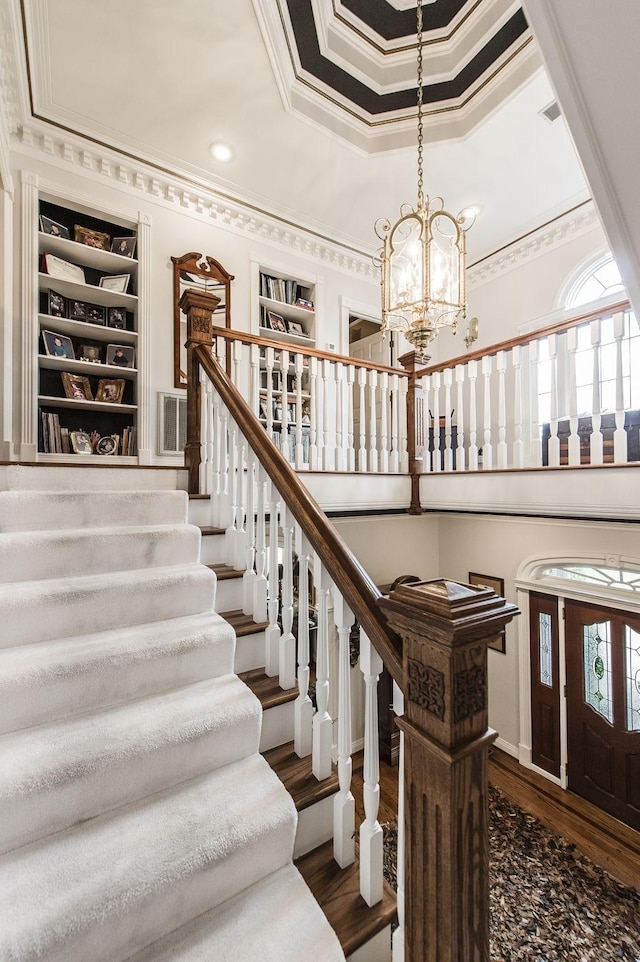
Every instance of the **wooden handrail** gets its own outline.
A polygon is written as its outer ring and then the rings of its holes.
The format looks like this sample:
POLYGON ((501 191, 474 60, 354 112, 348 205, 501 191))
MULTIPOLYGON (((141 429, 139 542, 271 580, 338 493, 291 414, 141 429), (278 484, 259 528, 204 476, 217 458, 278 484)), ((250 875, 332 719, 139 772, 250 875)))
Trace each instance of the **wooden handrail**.
POLYGON ((496 343, 474 351, 422 369, 416 372, 416 377, 437 373, 470 361, 493 355, 501 351, 509 350, 516 346, 524 346, 531 342, 555 333, 559 333, 600 317, 607 317, 618 312, 627 310, 631 307, 629 299, 625 299, 603 307, 597 308, 573 318, 555 323, 520 336, 496 343))
POLYGON ((281 453, 269 438, 252 410, 228 376, 213 358, 209 346, 201 343, 193 347, 198 362, 216 389, 235 422, 240 425, 243 435, 277 489, 286 500, 287 505, 335 584, 340 585, 340 592, 396 682, 402 684, 402 644, 399 636, 390 629, 377 603, 380 592, 281 453))

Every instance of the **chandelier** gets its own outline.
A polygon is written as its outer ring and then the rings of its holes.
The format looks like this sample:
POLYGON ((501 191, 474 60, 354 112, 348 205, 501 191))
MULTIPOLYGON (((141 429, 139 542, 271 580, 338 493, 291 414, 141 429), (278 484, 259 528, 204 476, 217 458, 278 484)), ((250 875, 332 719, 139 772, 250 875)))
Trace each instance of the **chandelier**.
POLYGON ((455 333, 459 322, 466 318, 465 257, 465 234, 476 218, 464 211, 456 217, 446 211, 442 197, 430 198, 423 191, 423 39, 422 0, 417 1, 418 204, 414 209, 406 203, 401 206, 399 219, 392 226, 386 218, 380 218, 375 225, 375 233, 384 244, 374 257, 374 265, 381 269, 382 309, 382 331, 400 330, 415 349, 424 360, 426 348, 442 328, 449 328, 455 333))

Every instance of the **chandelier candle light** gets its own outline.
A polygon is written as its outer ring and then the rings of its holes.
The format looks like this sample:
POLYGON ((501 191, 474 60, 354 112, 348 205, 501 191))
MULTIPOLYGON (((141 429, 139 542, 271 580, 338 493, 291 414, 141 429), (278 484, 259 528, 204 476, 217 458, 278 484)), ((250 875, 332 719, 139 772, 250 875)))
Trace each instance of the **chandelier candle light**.
POLYGON ((444 210, 442 197, 430 198, 423 193, 423 32, 422 0, 417 1, 417 109, 418 122, 418 201, 415 209, 404 203, 400 209, 400 217, 393 226, 383 217, 375 223, 375 232, 384 245, 374 258, 374 264, 381 269, 382 309, 382 331, 400 330, 415 349, 423 360, 427 346, 444 327, 456 332, 458 323, 466 318, 465 257, 465 234, 476 219, 464 210, 456 217, 444 210))

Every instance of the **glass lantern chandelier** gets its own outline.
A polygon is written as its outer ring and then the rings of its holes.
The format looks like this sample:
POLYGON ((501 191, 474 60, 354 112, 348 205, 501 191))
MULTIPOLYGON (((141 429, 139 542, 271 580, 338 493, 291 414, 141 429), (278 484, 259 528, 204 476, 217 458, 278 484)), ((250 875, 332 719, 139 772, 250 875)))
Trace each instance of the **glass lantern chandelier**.
POLYGON ((416 208, 404 203, 400 210, 400 218, 392 226, 386 218, 380 218, 375 225, 375 232, 384 245, 374 257, 374 264, 381 269, 382 309, 382 331, 400 330, 414 347, 420 357, 424 359, 427 346, 444 327, 455 333, 459 322, 466 317, 465 260, 465 235, 475 218, 463 212, 456 217, 446 211, 442 197, 430 198, 423 191, 423 33, 422 0, 417 1, 417 89, 418 143, 418 200, 416 208))

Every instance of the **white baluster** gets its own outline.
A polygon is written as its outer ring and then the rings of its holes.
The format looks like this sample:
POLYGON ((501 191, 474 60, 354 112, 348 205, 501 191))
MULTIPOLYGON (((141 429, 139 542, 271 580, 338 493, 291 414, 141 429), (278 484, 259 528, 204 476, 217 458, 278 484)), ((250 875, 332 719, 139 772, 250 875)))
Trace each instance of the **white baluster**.
POLYGON ((359 413, 359 438, 358 461, 358 471, 363 472, 367 471, 366 431, 366 413, 365 396, 366 378, 367 372, 365 368, 359 366, 358 371, 359 403, 358 407, 359 413))
POLYGON ((464 438, 464 387, 466 370, 464 364, 457 364, 455 370, 455 376, 457 388, 456 415, 457 437, 456 460, 456 470, 461 471, 465 470, 466 464, 464 438))
POLYGON ((356 459, 354 443, 354 398, 355 368, 352 364, 347 367, 347 403, 348 407, 347 426, 347 455, 346 470, 353 473, 356 469, 356 459))
POLYGON ((487 355, 482 358, 482 367, 484 394, 483 438, 483 469, 491 469, 493 466, 493 451, 491 425, 491 379, 492 359, 491 355, 487 355))
POLYGON ((497 468, 507 469, 508 464, 508 451, 506 437, 506 393, 505 384, 506 362, 506 356, 504 351, 497 352, 498 392, 498 439, 496 455, 497 455, 497 468))
POLYGON ((593 351, 593 390, 592 413, 592 433, 590 441, 591 449, 591 454, 590 458, 591 464, 603 464, 603 436, 601 430, 602 410, 600 376, 600 356, 601 324, 600 319, 594 319, 590 325, 590 332, 593 351))
POLYGON ((209 380, 202 368, 199 368, 200 402, 200 460, 198 476, 199 491, 202 493, 209 493, 207 487, 208 480, 207 475, 207 440, 209 429, 209 411, 208 396, 210 389, 209 384, 209 380))
MULTIPOLYGON (((405 834, 404 811, 405 806, 404 787, 405 757, 404 732, 400 732, 398 780, 397 856, 396 866, 397 898, 396 907, 397 911, 398 925, 392 936, 392 962, 404 962, 405 934, 405 834)), ((393 686, 393 708, 396 716, 400 717, 404 715, 404 696, 394 681, 393 686)))
POLYGON ((530 427, 528 461, 528 466, 540 466, 542 462, 542 455, 539 419, 538 374, 539 344, 537 340, 531 340, 528 346, 529 397, 529 423, 530 427))
POLYGON ((236 535, 233 565, 235 570, 239 571, 244 570, 246 562, 247 543, 246 516, 247 512, 245 492, 245 455, 247 448, 247 444, 243 435, 239 431, 239 453, 236 476, 237 496, 236 500, 237 508, 236 535))
POLYGON ((313 719, 313 737, 312 772, 317 780, 326 779, 331 773, 332 721, 328 712, 329 692, 329 624, 328 615, 330 580, 325 568, 316 555, 314 567, 314 578, 318 608, 318 622, 316 634, 316 698, 317 710, 313 719))
POLYGON ((308 757, 312 751, 312 733, 313 705, 308 693, 310 676, 309 597, 309 561, 310 549, 309 544, 300 527, 296 524, 296 550, 298 557, 298 676, 298 697, 294 705, 294 752, 299 757, 308 757))
POLYGON ((281 610, 282 632, 279 643, 279 684, 282 689, 288 690, 296 686, 296 643, 292 632, 293 618, 293 542, 294 520, 289 508, 283 502, 281 517, 281 522, 283 533, 283 565, 282 588, 282 606, 281 610))
POLYGON ((616 346, 616 397, 614 441, 614 463, 627 463, 627 433, 624 428, 625 422, 625 411, 623 371, 622 343, 625 332, 625 313, 619 312, 613 316, 613 330, 616 346))
POLYGON ((453 375, 453 370, 449 368, 443 372, 443 379, 445 390, 445 431, 444 466, 444 470, 449 471, 453 470, 452 434, 451 403, 451 391, 453 375))
POLYGON ((365 681, 365 719, 363 785, 365 820, 360 827, 360 894, 370 907, 382 900, 383 891, 383 831, 378 821, 379 799, 379 770, 377 682, 383 667, 383 662, 361 628, 360 639, 360 665, 365 681))
POLYGON ((243 346, 241 340, 233 340, 231 348, 231 352, 233 368, 233 375, 232 379, 235 386, 240 390, 242 389, 242 354, 243 346))
POLYGON ((476 360, 472 360, 468 363, 469 383, 469 401, 470 405, 469 416, 469 430, 470 434, 469 455, 469 469, 477 471, 479 466, 478 462, 479 452, 477 444, 477 397, 476 393, 478 365, 476 360))
POLYGON ((260 370, 259 366, 260 358, 260 352, 258 344, 249 344, 248 349, 250 372, 250 386, 249 403, 256 416, 259 416, 259 390, 260 370))
POLYGON ((284 458, 288 461, 292 461, 292 456, 290 450, 289 427, 289 395, 288 391, 289 377, 289 351, 283 350, 280 355, 281 389, 281 451, 284 458))
POLYGON ((230 425, 229 438, 229 478, 228 482, 229 490, 229 523, 225 532, 225 562, 229 565, 233 566, 235 559, 235 551, 237 528, 238 506, 238 493, 236 481, 238 470, 237 466, 238 456, 238 428, 233 420, 230 425))
POLYGON ((231 445, 229 412, 225 405, 220 401, 221 411, 221 453, 220 478, 221 484, 219 502, 220 509, 219 520, 219 528, 226 528, 230 522, 231 514, 230 481, 231 464, 230 445, 231 445))
POLYGON ((221 528, 221 499, 223 487, 223 459, 226 449, 223 434, 225 429, 222 414, 222 403, 218 394, 214 391, 213 400, 213 472, 211 502, 212 506, 212 526, 221 528))
POLYGON ((401 473, 407 474, 409 470, 408 440, 407 409, 408 378, 405 376, 399 376, 399 396, 396 411, 398 422, 398 432, 400 457, 399 457, 401 473))
POLYGON ((579 422, 577 404, 576 369, 576 357, 578 342, 577 329, 573 327, 568 329, 567 334, 568 360, 569 425, 568 452, 568 464, 575 466, 580 465, 581 459, 579 429, 579 422))
POLYGON ((246 519, 245 523, 246 533, 245 556, 243 582, 243 613, 248 616, 253 616, 254 608, 255 586, 256 576, 255 567, 255 545, 256 525, 255 502, 255 456, 251 448, 247 448, 246 475, 246 519))
POLYGON ((389 466, 390 473, 398 473, 400 470, 400 429, 401 417, 406 423, 406 418, 403 414, 407 407, 402 407, 400 395, 400 382, 407 380, 404 378, 401 379, 399 375, 393 374, 390 379, 391 397, 391 452, 389 466))
POLYGON ((304 467, 304 453, 303 438, 302 415, 303 404, 302 393, 302 389, 304 365, 304 356, 300 353, 296 353, 294 362, 295 372, 295 384, 296 402, 295 409, 296 413, 295 436, 295 444, 294 461, 296 469, 299 470, 304 467))
POLYGON ((557 336, 552 334, 548 336, 548 346, 550 369, 550 435, 548 443, 548 466, 558 466, 560 462, 560 441, 558 435, 558 399, 557 366, 558 345, 557 336))
POLYGON ((342 869, 355 861, 355 801, 350 789, 352 772, 351 681, 349 643, 350 630, 354 620, 353 614, 340 594, 334 586, 333 592, 334 606, 334 618, 339 638, 338 669, 338 764, 339 791, 334 798, 333 817, 334 859, 342 869))
POLYGON ((332 372, 333 362, 325 358, 322 362, 323 405, 323 457, 321 462, 323 466, 324 470, 331 471, 335 470, 334 459, 334 450, 330 442, 330 407, 331 391, 329 386, 332 372))
POLYGON ((339 472, 345 470, 345 466, 344 417, 344 379, 345 375, 344 366, 340 361, 334 365, 335 389, 336 429, 335 438, 335 447, 334 460, 335 470, 339 472))
POLYGON ((380 399, 380 417, 379 469, 381 473, 389 473, 389 451, 388 424, 390 408, 389 381, 389 377, 388 372, 380 372, 379 377, 380 399))
POLYGON ((269 494, 269 565, 268 588, 268 608, 269 626, 265 632, 265 674, 270 677, 278 675, 280 630, 278 622, 280 594, 278 555, 279 555, 278 520, 279 500, 275 485, 269 480, 268 484, 269 494))
POLYGON ((253 606, 253 616, 256 623, 264 623, 267 619, 267 609, 268 588, 266 558, 266 512, 265 508, 266 478, 264 469, 256 462, 257 501, 256 530, 255 572, 253 606))
POLYGON ((377 429, 377 399, 376 397, 378 376, 375 370, 368 371, 369 391, 369 453, 368 457, 369 471, 376 474, 378 470, 377 429))
POLYGON ((266 385, 266 411, 267 413, 266 422, 267 433, 272 440, 274 435, 273 428, 274 402, 273 382, 274 372, 274 349, 268 346, 265 351, 266 385))
POLYGON ((433 398, 432 396, 432 441, 433 445, 432 458, 432 472, 440 472, 442 467, 441 461, 440 442, 440 398, 441 374, 437 372, 432 375, 433 398))
POLYGON ((317 367, 318 359, 315 357, 309 357, 309 381, 310 403, 310 431, 309 454, 309 462, 310 470, 317 470, 319 463, 318 456, 317 433, 317 415, 318 403, 317 380, 317 367))
POLYGON ((514 368, 514 428, 513 461, 514 467, 519 468, 524 467, 525 460, 525 456, 523 436, 523 408, 522 385, 522 352, 520 346, 514 346, 511 352, 513 368, 514 368))
POLYGON ((423 473, 431 473, 433 470, 432 457, 432 422, 433 418, 432 409, 432 393, 433 387, 432 376, 427 374, 422 376, 423 398, 423 404, 426 418, 427 430, 427 435, 424 455, 423 460, 423 473))

